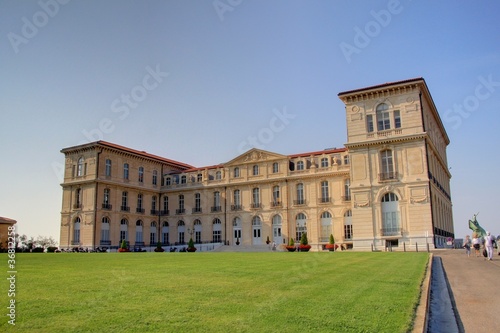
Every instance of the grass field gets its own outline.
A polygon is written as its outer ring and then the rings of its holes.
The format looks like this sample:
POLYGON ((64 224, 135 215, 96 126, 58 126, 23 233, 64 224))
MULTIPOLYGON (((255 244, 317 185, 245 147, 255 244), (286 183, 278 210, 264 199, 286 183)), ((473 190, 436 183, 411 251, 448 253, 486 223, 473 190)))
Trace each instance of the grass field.
MULTIPOLYGON (((86 253, 16 254, 16 327, 8 325, 8 298, 1 296, 2 319, 0 332, 251 332, 405 332, 410 330, 428 257, 426 253, 278 253, 86 253)), ((10 283, 3 277, 0 294, 7 296, 10 283)), ((7 256, 2 254, 5 264, 4 276, 8 277, 7 256)))

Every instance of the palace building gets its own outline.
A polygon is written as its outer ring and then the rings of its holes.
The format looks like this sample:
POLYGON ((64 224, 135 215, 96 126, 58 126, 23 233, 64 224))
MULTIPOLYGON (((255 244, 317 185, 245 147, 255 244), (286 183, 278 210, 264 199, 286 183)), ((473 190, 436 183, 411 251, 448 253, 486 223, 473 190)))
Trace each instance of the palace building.
POLYGON ((117 248, 123 239, 132 247, 155 247, 158 242, 164 246, 183 245, 191 238, 197 243, 258 246, 268 241, 286 245, 292 237, 297 242, 305 232, 313 251, 322 251, 332 234, 338 245, 354 250, 413 249, 420 246, 442 247, 449 237, 454 238, 450 184, 451 175, 448 169, 446 150, 449 140, 424 79, 417 78, 338 93, 338 97, 344 102, 348 137, 345 147, 288 155, 284 155, 255 148, 223 164, 201 168, 104 141, 100 141, 62 149, 65 156, 65 169, 62 199, 60 247, 64 248, 81 247, 94 248, 98 247, 117 248))

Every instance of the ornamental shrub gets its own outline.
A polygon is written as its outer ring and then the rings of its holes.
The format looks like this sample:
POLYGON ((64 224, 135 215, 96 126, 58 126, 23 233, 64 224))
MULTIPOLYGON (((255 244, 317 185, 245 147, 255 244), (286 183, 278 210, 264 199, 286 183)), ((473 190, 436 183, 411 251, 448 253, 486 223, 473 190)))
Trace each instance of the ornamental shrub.
POLYGON ((303 245, 308 245, 307 233, 303 233, 300 240, 300 244, 303 245))

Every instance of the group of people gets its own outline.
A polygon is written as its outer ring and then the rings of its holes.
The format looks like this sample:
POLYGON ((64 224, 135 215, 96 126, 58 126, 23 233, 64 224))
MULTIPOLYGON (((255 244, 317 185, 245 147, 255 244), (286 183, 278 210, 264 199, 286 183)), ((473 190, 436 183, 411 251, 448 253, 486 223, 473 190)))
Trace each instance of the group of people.
POLYGON ((481 257, 481 248, 483 248, 483 256, 488 260, 493 260, 494 249, 498 246, 495 237, 488 231, 484 237, 480 237, 475 232, 473 234, 472 240, 469 235, 466 236, 463 247, 466 249, 466 255, 470 258, 471 250, 473 247, 475 252, 476 257, 481 257))

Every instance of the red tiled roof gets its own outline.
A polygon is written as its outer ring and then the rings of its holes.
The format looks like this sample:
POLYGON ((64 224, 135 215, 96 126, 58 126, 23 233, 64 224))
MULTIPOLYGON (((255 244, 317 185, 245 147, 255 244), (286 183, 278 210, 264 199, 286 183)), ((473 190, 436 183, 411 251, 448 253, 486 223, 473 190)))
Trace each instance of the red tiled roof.
POLYGON ((7 224, 13 224, 17 223, 17 221, 9 218, 3 217, 0 216, 0 223, 7 224))
POLYGON ((425 82, 425 80, 421 77, 417 77, 419 78, 415 78, 398 81, 393 82, 389 82, 382 84, 351 90, 338 93, 338 96, 349 94, 366 90, 377 89, 383 88, 384 87, 388 87, 394 85, 409 83, 415 81, 419 81, 421 80, 425 82))

